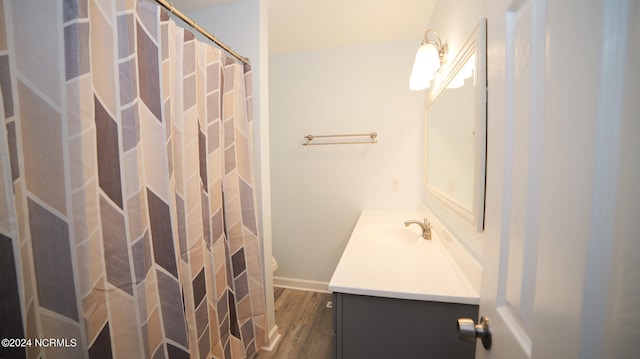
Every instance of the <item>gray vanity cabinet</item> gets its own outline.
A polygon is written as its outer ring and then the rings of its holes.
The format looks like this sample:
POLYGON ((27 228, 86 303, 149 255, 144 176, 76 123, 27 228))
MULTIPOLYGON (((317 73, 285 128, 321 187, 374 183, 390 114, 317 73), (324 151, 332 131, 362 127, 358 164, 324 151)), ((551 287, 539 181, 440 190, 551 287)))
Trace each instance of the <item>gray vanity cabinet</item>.
POLYGON ((457 338, 456 327, 457 319, 462 317, 478 319, 478 305, 409 300, 349 294, 333 292, 333 359, 420 358, 466 358, 473 359, 475 355, 475 343, 463 342, 457 338))

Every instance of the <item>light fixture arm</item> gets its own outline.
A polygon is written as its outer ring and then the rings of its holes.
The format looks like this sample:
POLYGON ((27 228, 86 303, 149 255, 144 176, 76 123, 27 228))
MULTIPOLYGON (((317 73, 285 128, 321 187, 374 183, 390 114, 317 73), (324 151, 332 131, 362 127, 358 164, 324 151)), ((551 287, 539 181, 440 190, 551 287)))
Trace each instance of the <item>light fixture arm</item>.
POLYGON ((428 29, 425 33, 424 38, 421 44, 422 45, 430 44, 435 47, 438 53, 440 64, 442 67, 446 62, 446 58, 448 50, 448 46, 446 43, 442 44, 439 33, 432 29, 428 29), (429 34, 434 35, 434 39, 429 39, 429 34))

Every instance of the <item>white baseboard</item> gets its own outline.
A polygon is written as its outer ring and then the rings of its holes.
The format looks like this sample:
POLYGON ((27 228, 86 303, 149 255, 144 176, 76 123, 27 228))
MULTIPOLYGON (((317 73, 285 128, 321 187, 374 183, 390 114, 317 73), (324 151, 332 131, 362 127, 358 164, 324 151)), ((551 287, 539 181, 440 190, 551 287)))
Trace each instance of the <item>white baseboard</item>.
POLYGON ((326 293, 330 293, 328 286, 328 282, 315 281, 290 278, 274 276, 273 281, 274 287, 287 288, 299 290, 313 291, 318 292, 326 293))
POLYGON ((279 342, 282 337, 280 333, 279 334, 278 326, 276 325, 275 324, 269 334, 268 343, 265 343, 260 349, 261 351, 272 352, 276 347, 279 343, 279 342))

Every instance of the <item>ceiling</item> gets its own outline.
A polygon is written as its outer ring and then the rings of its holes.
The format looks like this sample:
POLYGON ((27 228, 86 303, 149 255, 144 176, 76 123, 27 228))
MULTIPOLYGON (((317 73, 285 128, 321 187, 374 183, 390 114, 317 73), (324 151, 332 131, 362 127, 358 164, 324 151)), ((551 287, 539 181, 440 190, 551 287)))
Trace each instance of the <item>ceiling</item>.
MULTIPOLYGON (((378 42, 396 41, 406 39, 421 39, 429 22, 436 0, 260 0, 267 1, 269 21, 269 53, 282 53, 378 42)), ((207 8, 238 0, 173 0, 173 4, 184 12, 188 12, 207 8)))

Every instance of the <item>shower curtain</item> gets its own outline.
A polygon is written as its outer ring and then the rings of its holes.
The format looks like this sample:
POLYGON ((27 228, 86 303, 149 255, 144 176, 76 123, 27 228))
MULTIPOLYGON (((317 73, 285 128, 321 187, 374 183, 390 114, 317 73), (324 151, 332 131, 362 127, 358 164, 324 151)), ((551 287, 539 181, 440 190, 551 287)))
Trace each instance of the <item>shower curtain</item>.
POLYGON ((266 340, 264 288, 251 160, 251 67, 234 62, 226 53, 198 40, 192 32, 179 28, 164 10, 145 0, 0 0, 0 113, 3 117, 0 135, 0 336, 3 340, 0 357, 61 358, 244 358, 257 351, 266 340))

